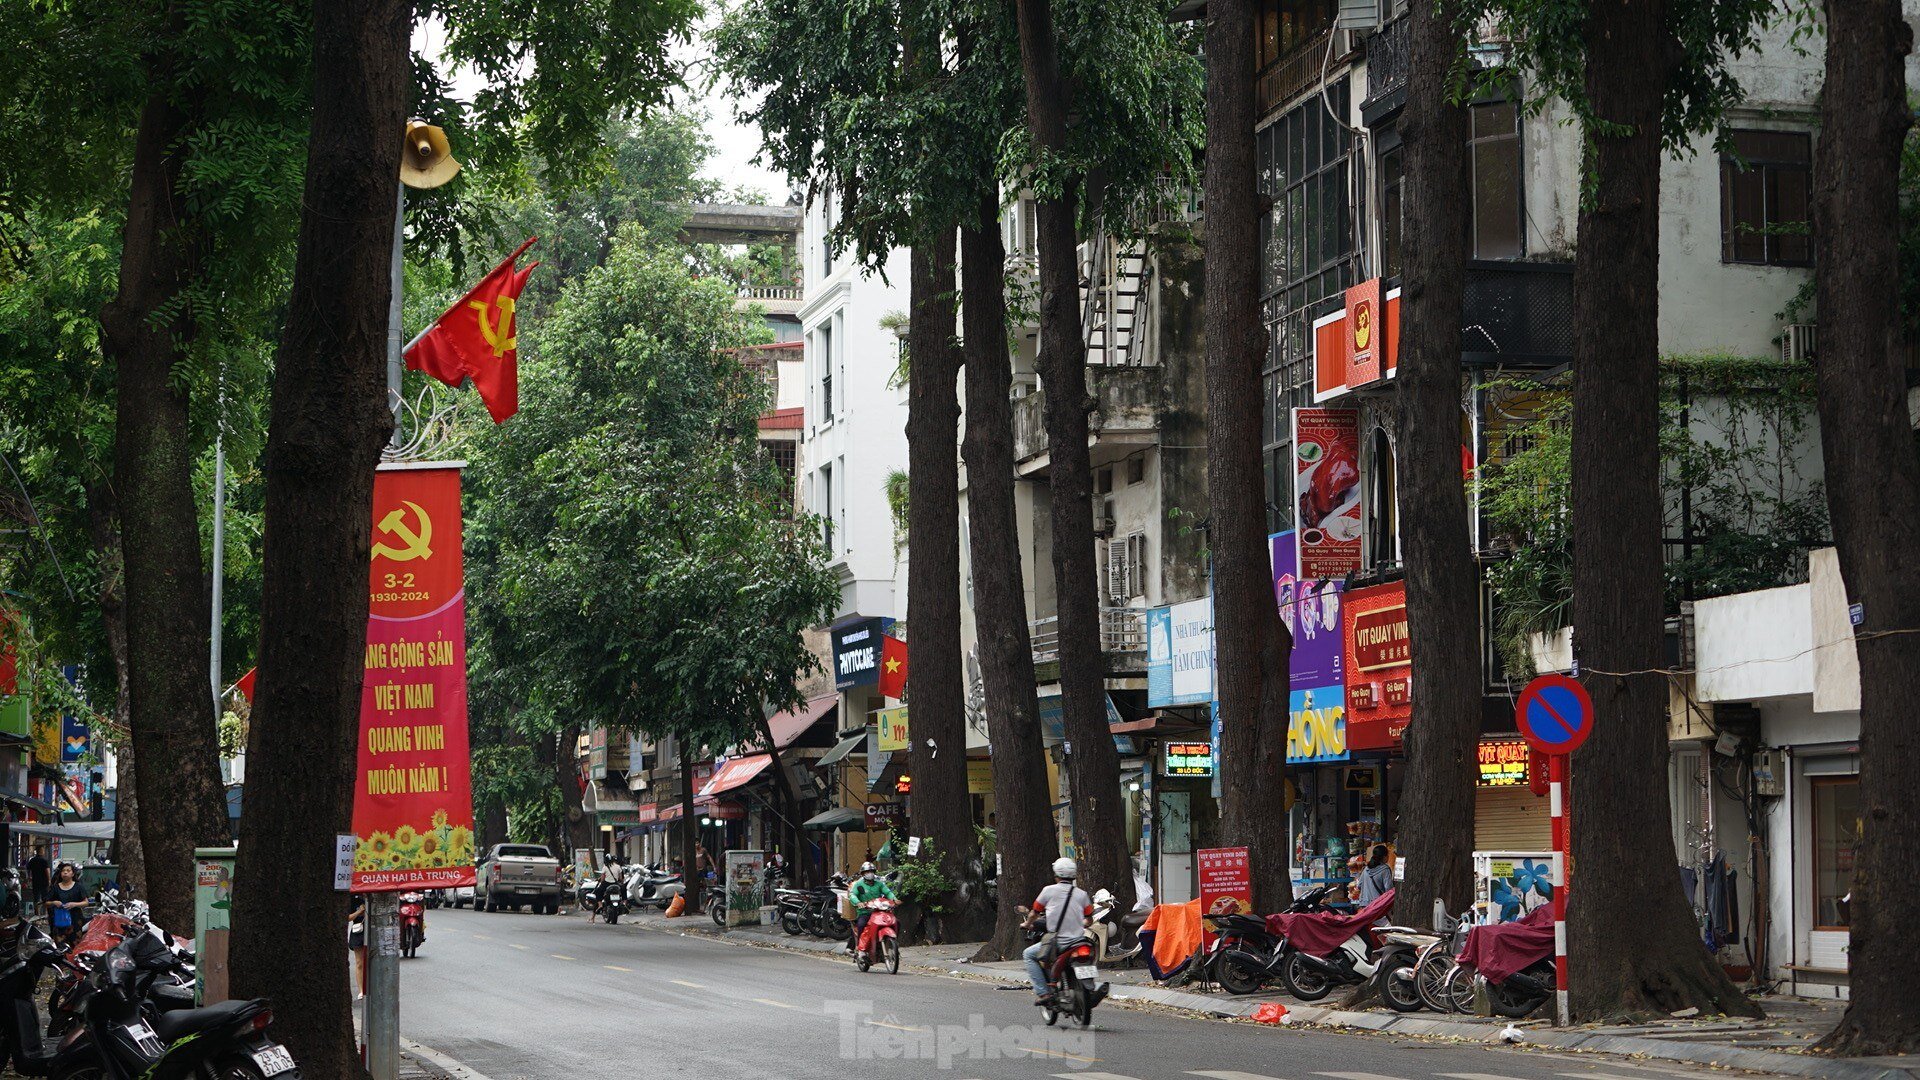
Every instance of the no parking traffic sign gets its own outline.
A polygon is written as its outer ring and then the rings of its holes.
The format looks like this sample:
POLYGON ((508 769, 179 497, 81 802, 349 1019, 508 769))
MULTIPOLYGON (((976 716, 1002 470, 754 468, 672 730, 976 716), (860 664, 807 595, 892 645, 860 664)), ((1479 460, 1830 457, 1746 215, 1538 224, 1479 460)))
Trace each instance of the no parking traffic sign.
POLYGON ((1547 674, 1532 679, 1519 695, 1516 708, 1516 724, 1524 739, 1536 750, 1548 756, 1569 754, 1584 742, 1592 730, 1594 710, 1591 698, 1578 681, 1565 675, 1547 674))

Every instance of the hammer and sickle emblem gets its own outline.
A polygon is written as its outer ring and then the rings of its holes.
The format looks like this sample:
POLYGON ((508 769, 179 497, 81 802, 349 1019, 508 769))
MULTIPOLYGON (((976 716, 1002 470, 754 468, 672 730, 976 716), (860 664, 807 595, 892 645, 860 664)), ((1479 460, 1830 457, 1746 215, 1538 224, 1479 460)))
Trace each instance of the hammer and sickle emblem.
POLYGON ((501 357, 505 351, 517 348, 517 335, 514 331, 514 321, 515 301, 513 297, 500 296, 490 305, 487 301, 473 300, 468 305, 477 311, 480 330, 495 357, 501 357), (498 311, 493 323, 489 325, 489 310, 490 306, 498 311))
POLYGON ((377 524, 378 531, 398 538, 402 546, 395 548, 381 542, 374 542, 371 555, 400 562, 431 558, 432 522, 426 511, 416 503, 403 500, 404 507, 411 508, 420 525, 417 533, 407 523, 405 510, 398 508, 391 511, 377 524))

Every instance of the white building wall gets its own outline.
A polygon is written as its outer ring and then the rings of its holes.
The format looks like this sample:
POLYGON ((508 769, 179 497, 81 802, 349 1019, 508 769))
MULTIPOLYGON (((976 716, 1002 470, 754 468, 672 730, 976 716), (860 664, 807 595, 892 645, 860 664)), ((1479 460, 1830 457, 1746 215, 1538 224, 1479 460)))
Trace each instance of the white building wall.
POLYGON ((905 589, 898 588, 891 518, 884 488, 888 472, 906 469, 905 394, 887 384, 897 365, 897 337, 879 324, 888 313, 906 309, 907 252, 891 252, 882 274, 861 269, 849 254, 829 258, 823 236, 832 219, 818 201, 806 209, 802 248, 807 300, 799 312, 804 343, 805 501, 810 512, 833 520, 831 563, 843 582, 839 616, 854 614, 905 618, 905 589), (831 402, 823 379, 831 375, 831 402))
POLYGON ((1812 695, 1814 681, 1811 592, 1806 584, 1700 600, 1695 607, 1697 697, 1706 702, 1750 701, 1795 695, 1812 695))

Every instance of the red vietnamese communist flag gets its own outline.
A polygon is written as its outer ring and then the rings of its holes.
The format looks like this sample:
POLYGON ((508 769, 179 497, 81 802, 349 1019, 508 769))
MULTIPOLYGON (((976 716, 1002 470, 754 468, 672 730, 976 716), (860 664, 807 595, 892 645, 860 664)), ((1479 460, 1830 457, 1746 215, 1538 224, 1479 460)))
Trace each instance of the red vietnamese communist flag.
POLYGON ((235 687, 251 705, 254 701, 255 685, 257 674, 257 667, 251 669, 237 680, 235 687))
POLYGON ((453 387, 470 378, 496 424, 517 412, 517 328, 514 305, 537 261, 517 270, 514 261, 539 238, 532 237, 515 250, 410 345, 404 354, 408 368, 426 373, 453 387))
POLYGON ((898 699, 903 697, 908 674, 907 646, 904 641, 889 635, 883 635, 881 660, 878 681, 878 690, 883 697, 898 699))

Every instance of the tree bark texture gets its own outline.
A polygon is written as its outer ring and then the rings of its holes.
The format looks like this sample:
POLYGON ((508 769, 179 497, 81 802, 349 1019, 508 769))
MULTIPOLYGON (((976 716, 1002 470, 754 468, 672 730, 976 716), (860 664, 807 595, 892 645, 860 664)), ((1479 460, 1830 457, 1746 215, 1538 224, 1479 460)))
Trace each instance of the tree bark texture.
POLYGON ((172 378, 193 334, 191 309, 183 298, 199 264, 194 222, 184 219, 177 189, 190 122, 165 75, 163 61, 155 61, 155 87, 143 108, 133 162, 118 293, 102 312, 103 349, 117 367, 114 495, 121 531, 131 741, 148 767, 133 777, 148 787, 139 803, 145 811, 148 897, 154 919, 163 926, 192 925, 194 896, 193 848, 229 839, 224 792, 219 773, 217 723, 207 672, 210 606, 202 571, 198 514, 191 481, 195 459, 185 384, 172 378))
POLYGON ((690 737, 683 734, 676 737, 679 753, 682 815, 679 832, 683 875, 685 903, 684 914, 692 915, 700 911, 701 898, 706 882, 697 858, 698 820, 695 809, 696 790, 690 737))
MULTIPOLYGON (((1056 582, 1060 678, 1075 842, 1082 881, 1090 891, 1105 887, 1114 893, 1120 910, 1131 909, 1133 881, 1119 781, 1119 761, 1107 717, 1091 497, 1092 491, 1088 417, 1095 404, 1088 392, 1077 257, 1076 202, 1079 178, 1060 178, 1058 191, 1037 201, 1040 337, 1037 366, 1042 382, 1050 464, 1052 566, 1056 582)), ((1018 0, 1017 9, 1029 127, 1035 144, 1044 155, 1065 152, 1071 89, 1062 78, 1049 0, 1018 0)))
POLYGON ((1913 723, 1911 703, 1920 687, 1920 580, 1911 560, 1920 527, 1920 466, 1907 407, 1906 342, 1900 307, 1900 161, 1909 123, 1903 61, 1912 48, 1912 33, 1896 0, 1828 2, 1826 74, 1814 204, 1819 345, 1817 384, 1831 521, 1849 601, 1861 604, 1864 621, 1855 634, 1860 670, 1860 834, 1852 884, 1849 1005, 1838 1027, 1819 1044, 1822 1050, 1849 1055, 1892 1055, 1920 1051, 1920 995, 1914 994, 1909 971, 1915 920, 1920 918, 1920 898, 1909 879, 1920 852, 1913 792, 1920 787, 1920 734, 1913 723))
POLYGON ((1249 847, 1255 911, 1278 911, 1291 900, 1286 821, 1277 804, 1285 783, 1291 637, 1278 615, 1267 543, 1266 501, 1261 442, 1262 399, 1261 370, 1268 343, 1259 308, 1260 229, 1254 129, 1253 10, 1252 0, 1212 0, 1206 18, 1207 84, 1207 147, 1203 181, 1205 201, 1207 475, 1211 512, 1217 708, 1221 726, 1221 843, 1249 847))
POLYGON ((87 483, 85 491, 90 537, 103 567, 97 593, 105 636, 114 667, 116 683, 114 726, 121 734, 116 740, 115 750, 118 769, 114 849, 123 896, 145 898, 147 889, 145 855, 140 833, 136 757, 130 736, 129 679, 124 600, 124 577, 118 525, 111 486, 104 480, 87 483))
POLYGON ((960 599, 958 477, 955 448, 959 435, 958 375, 963 359, 956 340, 956 238, 950 224, 915 244, 910 257, 909 348, 913 363, 908 392, 909 556, 908 587, 910 745, 911 831, 933 843, 943 869, 958 889, 943 932, 951 940, 970 940, 984 929, 988 914, 982 880, 972 869, 977 849, 966 764, 965 678, 960 645, 960 599))
POLYGON ((991 934, 973 959, 980 961, 1011 959, 1024 945, 1020 922, 1032 899, 1049 881, 1055 833, 1046 783, 1045 752, 1039 719, 1014 490, 1014 444, 1003 247, 997 224, 997 203, 991 196, 983 198, 977 218, 961 231, 962 309, 966 373, 966 424, 961 451, 967 468, 969 526, 977 643, 989 738, 994 754, 993 783, 998 858, 998 902, 991 934))
MULTIPOLYGON (((798 853, 800 846, 799 823, 802 819, 799 812, 799 798, 771 730, 770 718, 762 711, 756 718, 758 732, 772 759, 770 767, 773 776, 776 799, 775 811, 777 822, 774 833, 777 839, 776 850, 786 858, 790 877, 799 871, 798 853)), ((796 884, 789 879, 788 886, 796 884)))
POLYGON ((562 844, 560 854, 563 862, 569 862, 574 848, 595 848, 599 845, 596 824, 585 812, 577 751, 581 729, 578 723, 567 723, 558 732, 554 746, 553 776, 561 796, 562 811, 559 831, 562 844))
POLYGON ((1574 401, 1571 512, 1576 656, 1596 709, 1593 735, 1572 758, 1573 869, 1568 929, 1573 1017, 1580 1022, 1661 1014, 1694 1006, 1706 1013, 1758 1014, 1705 949, 1664 839, 1671 835, 1664 642, 1657 326, 1661 106, 1674 44, 1667 34, 1665 0, 1598 0, 1588 9, 1586 96, 1605 130, 1588 129, 1587 191, 1579 215, 1575 275, 1574 401))
POLYGON ((1414 653, 1412 698, 1416 717, 1405 733, 1407 774, 1402 803, 1418 810, 1403 816, 1400 843, 1409 865, 1396 902, 1395 922, 1426 927, 1438 898, 1456 915, 1472 901, 1477 749, 1481 714, 1478 581, 1459 457, 1462 429, 1460 358, 1468 190, 1466 166, 1467 113, 1449 98, 1448 77, 1466 39, 1443 12, 1441 0, 1413 0, 1410 16, 1411 68, 1402 127, 1406 157, 1406 265, 1402 288, 1396 451, 1406 564, 1407 615, 1414 653))
POLYGON ((313 102, 302 216, 286 323, 277 357, 265 454, 266 482, 258 694, 250 735, 248 786, 264 796, 248 800, 236 870, 232 978, 236 996, 268 996, 286 1004, 274 1028, 310 1076, 365 1077, 355 1049, 342 935, 348 897, 330 890, 334 836, 350 830, 369 603, 368 581, 373 475, 393 423, 386 406, 385 357, 395 193, 406 109, 411 5, 405 0, 316 0, 313 10, 313 102))

